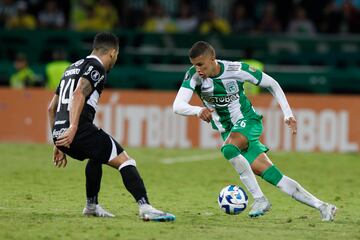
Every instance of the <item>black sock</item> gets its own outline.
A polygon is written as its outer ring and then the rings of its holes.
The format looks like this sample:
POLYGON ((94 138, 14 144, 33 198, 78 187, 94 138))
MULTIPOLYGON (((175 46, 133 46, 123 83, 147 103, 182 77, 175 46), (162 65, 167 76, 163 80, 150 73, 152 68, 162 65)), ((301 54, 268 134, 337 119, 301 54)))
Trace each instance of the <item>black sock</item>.
POLYGON ((98 194, 100 190, 100 187, 102 175, 102 164, 94 160, 89 160, 86 166, 85 174, 86 176, 86 186, 87 204, 98 204, 98 194))
POLYGON ((145 187, 143 181, 138 172, 135 166, 129 165, 120 169, 120 173, 122 177, 123 181, 124 184, 126 188, 132 195, 135 199, 139 205, 145 204, 149 204, 149 203, 145 187))

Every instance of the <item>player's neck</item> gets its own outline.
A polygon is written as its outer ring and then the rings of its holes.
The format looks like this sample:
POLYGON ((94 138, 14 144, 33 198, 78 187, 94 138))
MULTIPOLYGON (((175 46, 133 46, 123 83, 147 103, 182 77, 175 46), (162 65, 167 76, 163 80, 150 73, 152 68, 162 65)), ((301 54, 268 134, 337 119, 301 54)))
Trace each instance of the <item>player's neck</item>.
POLYGON ((90 56, 91 56, 95 57, 98 61, 99 60, 102 65, 105 69, 107 72, 108 70, 108 65, 106 59, 105 60, 104 55, 101 55, 97 54, 93 51, 90 56))
POLYGON ((216 76, 220 73, 221 69, 220 65, 215 59, 215 65, 213 69, 214 69, 210 77, 212 77, 216 76))

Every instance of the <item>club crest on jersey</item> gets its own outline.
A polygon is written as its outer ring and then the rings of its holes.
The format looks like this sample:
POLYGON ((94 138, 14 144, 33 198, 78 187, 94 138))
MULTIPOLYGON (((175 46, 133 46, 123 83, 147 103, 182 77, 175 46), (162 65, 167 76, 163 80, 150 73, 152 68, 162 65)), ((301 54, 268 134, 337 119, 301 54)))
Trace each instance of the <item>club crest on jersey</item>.
POLYGON ((229 82, 225 84, 225 88, 228 93, 237 93, 238 91, 238 87, 236 83, 232 81, 230 82, 229 82))
POLYGON ((100 77, 100 73, 96 70, 94 70, 91 72, 91 76, 92 80, 97 81, 98 81, 100 77))

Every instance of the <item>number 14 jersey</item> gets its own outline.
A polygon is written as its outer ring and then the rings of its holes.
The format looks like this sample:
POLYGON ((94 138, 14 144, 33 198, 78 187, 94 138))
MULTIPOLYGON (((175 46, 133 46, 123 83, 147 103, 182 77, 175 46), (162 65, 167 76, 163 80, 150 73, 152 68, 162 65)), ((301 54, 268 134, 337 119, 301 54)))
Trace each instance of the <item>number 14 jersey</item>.
POLYGON ((56 112, 53 133, 53 137, 57 137, 69 127, 69 113, 72 95, 77 85, 80 78, 88 79, 92 87, 92 92, 86 97, 84 107, 81 114, 79 124, 80 125, 85 122, 93 122, 99 98, 104 88, 104 84, 106 80, 106 73, 100 59, 95 56, 91 55, 83 59, 79 60, 71 65, 65 70, 63 75, 57 88, 56 93, 59 97, 59 100, 56 112))

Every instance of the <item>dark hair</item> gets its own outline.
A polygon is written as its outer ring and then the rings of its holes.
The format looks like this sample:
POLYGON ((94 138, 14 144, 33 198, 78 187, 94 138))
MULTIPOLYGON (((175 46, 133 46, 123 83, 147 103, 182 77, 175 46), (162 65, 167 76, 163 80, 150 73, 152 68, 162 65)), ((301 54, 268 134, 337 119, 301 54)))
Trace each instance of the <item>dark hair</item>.
POLYGON ((191 58, 195 58, 201 55, 208 55, 215 56, 215 51, 213 47, 207 42, 203 41, 199 41, 195 43, 194 43, 189 51, 188 56, 191 58))
POLYGON ((105 32, 101 32, 103 33, 99 33, 94 37, 93 46, 93 50, 99 51, 101 55, 102 54, 106 54, 109 50, 114 49, 116 49, 116 51, 119 47, 119 41, 117 36, 111 33, 105 32))

